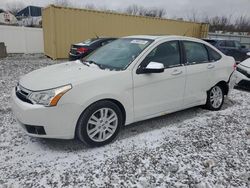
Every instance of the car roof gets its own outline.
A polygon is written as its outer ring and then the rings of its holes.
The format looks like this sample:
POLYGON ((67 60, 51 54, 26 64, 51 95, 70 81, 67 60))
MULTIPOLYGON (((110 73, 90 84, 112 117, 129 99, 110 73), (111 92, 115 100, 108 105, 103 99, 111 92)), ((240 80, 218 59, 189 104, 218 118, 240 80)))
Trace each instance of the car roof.
POLYGON ((197 38, 183 36, 173 35, 134 35, 130 36, 127 36, 122 38, 133 38, 142 39, 157 40, 169 39, 170 40, 187 40, 199 42, 203 42, 203 41, 197 38))
POLYGON ((215 38, 205 38, 202 40, 209 41, 238 41, 233 39, 229 39, 215 38))

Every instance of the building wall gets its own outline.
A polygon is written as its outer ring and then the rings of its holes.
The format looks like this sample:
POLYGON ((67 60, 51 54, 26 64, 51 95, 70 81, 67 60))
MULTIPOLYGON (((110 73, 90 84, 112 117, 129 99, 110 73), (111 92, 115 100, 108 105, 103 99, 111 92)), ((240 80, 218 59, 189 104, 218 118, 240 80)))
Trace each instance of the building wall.
POLYGON ((0 42, 4 42, 6 47, 7 47, 7 53, 44 53, 44 49, 43 30, 40 28, 32 28, 24 27, 12 26, 8 26, 0 25, 0 42))
POLYGON ((120 37, 129 35, 146 34, 168 34, 192 36, 195 37, 202 38, 207 36, 208 28, 208 24, 200 24, 196 23, 179 21, 156 18, 137 16, 133 16, 124 14, 112 13, 90 10, 67 8, 52 6, 43 9, 42 15, 43 19, 45 54, 55 59, 60 58, 67 58, 69 50, 71 44, 95 37, 96 35, 101 36, 105 36, 120 37))

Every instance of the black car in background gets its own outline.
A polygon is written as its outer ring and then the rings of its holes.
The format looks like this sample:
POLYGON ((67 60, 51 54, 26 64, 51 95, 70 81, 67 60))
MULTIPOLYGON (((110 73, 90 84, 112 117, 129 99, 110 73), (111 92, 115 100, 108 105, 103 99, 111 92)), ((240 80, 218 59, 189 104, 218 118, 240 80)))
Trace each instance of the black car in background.
POLYGON ((250 50, 246 48, 247 47, 241 45, 239 41, 232 40, 214 39, 202 39, 205 41, 211 44, 221 51, 226 55, 234 57, 235 61, 238 63, 243 61, 249 57, 247 54, 250 50))
POLYGON ((69 60, 75 60, 80 59, 86 56, 92 52, 100 47, 105 45, 117 39, 118 38, 106 38, 102 37, 104 38, 97 38, 89 39, 79 43, 71 45, 70 51, 69 54, 69 60))

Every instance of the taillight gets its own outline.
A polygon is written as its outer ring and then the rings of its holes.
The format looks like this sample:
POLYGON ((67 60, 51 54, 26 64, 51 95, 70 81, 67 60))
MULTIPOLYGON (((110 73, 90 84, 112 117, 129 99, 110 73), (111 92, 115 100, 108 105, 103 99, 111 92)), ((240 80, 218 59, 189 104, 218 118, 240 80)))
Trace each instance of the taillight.
POLYGON ((236 62, 233 66, 233 69, 236 70, 237 66, 236 62))
POLYGON ((81 48, 77 48, 77 52, 80 53, 86 53, 88 50, 88 48, 80 47, 81 48))

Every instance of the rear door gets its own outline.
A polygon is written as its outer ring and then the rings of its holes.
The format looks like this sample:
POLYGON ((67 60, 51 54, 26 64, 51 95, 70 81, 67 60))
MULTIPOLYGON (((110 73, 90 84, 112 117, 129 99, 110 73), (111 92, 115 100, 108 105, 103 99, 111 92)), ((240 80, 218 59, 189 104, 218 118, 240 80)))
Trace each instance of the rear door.
POLYGON ((196 42, 188 41, 182 41, 182 45, 184 50, 186 62, 186 69, 187 73, 186 80, 186 85, 184 97, 184 106, 187 107, 202 104, 206 101, 206 93, 210 86, 210 80, 214 70, 214 64, 209 63, 209 58, 207 50, 204 44, 196 42))

